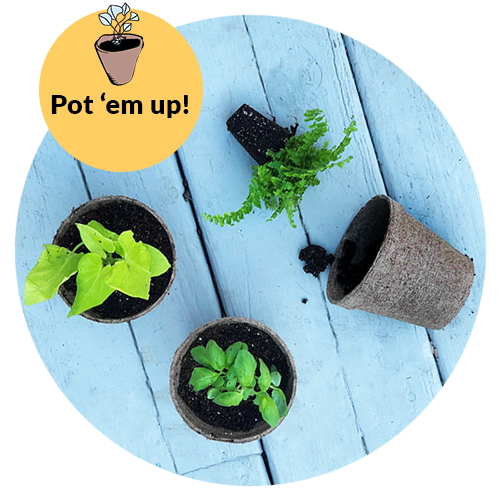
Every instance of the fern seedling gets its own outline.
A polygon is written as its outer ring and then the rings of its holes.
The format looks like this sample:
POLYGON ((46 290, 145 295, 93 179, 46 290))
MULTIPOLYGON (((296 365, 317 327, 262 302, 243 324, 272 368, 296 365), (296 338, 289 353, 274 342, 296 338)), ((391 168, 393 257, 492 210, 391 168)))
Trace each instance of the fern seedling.
POLYGON ((284 147, 276 152, 266 151, 271 160, 262 165, 256 165, 252 166, 253 175, 250 182, 248 195, 239 210, 215 215, 204 213, 203 218, 220 226, 231 225, 240 221, 255 208, 261 209, 262 205, 267 209, 273 211, 268 221, 272 220, 285 210, 291 226, 295 228, 294 215, 303 196, 308 187, 321 184, 317 174, 335 166, 341 168, 352 160, 352 155, 342 160, 341 157, 350 142, 352 133, 358 130, 354 119, 344 131, 344 137, 338 146, 329 148, 329 140, 325 141, 321 147, 315 144, 327 133, 328 125, 323 112, 319 109, 313 109, 305 112, 304 116, 309 130, 297 136, 290 137, 286 142, 284 147))

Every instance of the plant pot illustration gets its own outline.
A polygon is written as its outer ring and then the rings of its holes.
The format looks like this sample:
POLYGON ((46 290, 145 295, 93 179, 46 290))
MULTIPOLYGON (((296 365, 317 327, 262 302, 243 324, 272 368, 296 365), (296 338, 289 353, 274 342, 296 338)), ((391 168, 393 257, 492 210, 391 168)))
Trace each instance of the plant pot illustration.
POLYGON ((331 303, 349 309, 358 309, 432 329, 442 329, 455 318, 463 306, 470 292, 474 276, 474 268, 471 259, 461 253, 432 231, 407 213, 401 205, 385 195, 378 195, 373 198, 359 211, 350 224, 336 251, 327 284, 327 297, 331 303))
MULTIPOLYGON (((81 243, 82 239, 76 224, 87 224, 92 221, 96 221, 108 230, 119 234, 126 231, 132 231, 135 240, 151 246, 158 250, 167 258, 170 265, 167 271, 150 279, 149 296, 148 300, 135 296, 129 296, 116 288, 103 303, 80 314, 87 319, 102 323, 119 323, 133 320, 146 314, 159 304, 169 292, 176 274, 176 254, 172 235, 162 219, 151 209, 139 201, 123 196, 105 196, 87 202, 75 209, 71 213, 61 224, 54 237, 53 244, 62 247, 72 249, 81 243)), ((70 308, 74 304, 77 289, 77 278, 73 275, 59 287, 58 293, 70 308)))
MULTIPOLYGON (((195 391, 189 383, 198 364, 193 358, 192 348, 201 349, 210 342, 215 342, 226 354, 226 359, 229 360, 228 349, 236 343, 246 343, 248 350, 258 362, 262 362, 280 374, 279 387, 289 411, 295 397, 297 378, 294 362, 288 349, 284 343, 270 328, 259 322, 247 318, 229 317, 213 321, 193 331, 179 347, 175 353, 170 371, 170 391, 176 409, 184 421, 190 428, 208 439, 234 443, 244 443, 259 439, 273 431, 284 420, 278 416, 273 428, 264 420, 256 399, 250 398, 232 406, 221 406, 215 403, 216 399, 209 395, 210 389, 195 391)), ((255 390, 259 389, 260 380, 255 386, 255 390)), ((234 364, 238 363, 239 353, 234 364)), ((218 392, 222 389, 211 389, 218 392)))
POLYGON ((115 35, 103 35, 95 42, 95 48, 104 69, 111 83, 115 85, 122 85, 126 84, 132 80, 134 74, 137 61, 144 44, 142 36, 131 34, 121 35, 121 44, 115 44, 112 42, 117 39, 115 35))

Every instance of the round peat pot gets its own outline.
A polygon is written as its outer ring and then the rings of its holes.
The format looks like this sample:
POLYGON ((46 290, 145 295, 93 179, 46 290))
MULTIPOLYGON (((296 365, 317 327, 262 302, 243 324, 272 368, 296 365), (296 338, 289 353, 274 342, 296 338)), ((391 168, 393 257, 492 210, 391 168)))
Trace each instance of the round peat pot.
MULTIPOLYGON (((146 314, 159 304, 168 293, 172 285, 176 271, 176 254, 173 239, 169 230, 160 217, 152 210, 144 204, 136 200, 123 196, 105 196, 87 202, 75 209, 71 213, 61 224, 52 243, 72 250, 81 242, 81 238, 76 223, 86 224, 93 220, 102 224, 105 228, 118 234, 130 229, 133 233, 135 240, 151 245, 161 251, 167 258, 171 266, 167 272, 151 279, 149 295, 149 300, 131 297, 116 290, 100 305, 80 314, 87 319, 102 323, 120 323, 133 320, 146 314)), ((58 292, 67 305, 71 307, 74 301, 76 293, 76 275, 72 277, 61 285, 58 292)))
POLYGON ((137 60, 144 45, 142 37, 132 34, 120 35, 122 41, 119 45, 112 42, 117 38, 115 35, 102 35, 94 45, 102 65, 111 83, 115 85, 124 85, 132 80, 135 70, 137 60))
POLYGON ((471 259, 461 253, 406 212, 400 204, 386 196, 380 195, 371 199, 358 213, 350 224, 335 253, 335 259, 330 271, 327 286, 327 295, 330 302, 347 309, 358 309, 432 329, 442 329, 455 318, 463 306, 470 292, 474 276, 474 269, 471 259))
POLYGON ((282 340, 269 328, 263 324, 248 318, 230 317, 213 321, 195 330, 179 347, 175 353, 170 371, 170 391, 175 407, 186 424, 192 429, 208 439, 234 443, 244 443, 259 439, 276 429, 271 427, 263 420, 258 407, 253 402, 252 397, 236 406, 222 407, 207 398, 207 390, 195 392, 189 383, 193 369, 200 365, 194 361, 190 353, 191 349, 201 345, 206 346, 209 340, 214 340, 224 350, 234 343, 240 341, 247 343, 249 352, 257 359, 262 358, 269 368, 274 364, 282 377, 280 387, 285 394, 289 411, 295 397, 297 378, 295 367, 291 354, 282 340))

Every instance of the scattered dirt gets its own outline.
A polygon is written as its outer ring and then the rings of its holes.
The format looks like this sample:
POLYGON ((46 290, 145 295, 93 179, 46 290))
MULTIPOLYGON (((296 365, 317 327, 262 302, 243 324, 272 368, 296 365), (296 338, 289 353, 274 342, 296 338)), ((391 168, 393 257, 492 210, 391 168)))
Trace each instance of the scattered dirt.
POLYGON ((208 389, 197 392, 188 384, 194 367, 201 366, 194 361, 190 353, 191 348, 201 345, 205 346, 211 338, 224 350, 235 342, 240 341, 245 342, 257 361, 261 357, 269 368, 274 365, 282 376, 280 387, 285 393, 288 402, 291 396, 292 381, 289 374, 286 357, 268 334, 252 326, 245 324, 232 324, 228 325, 217 325, 202 333, 191 346, 182 360, 178 392, 179 396, 198 417, 206 423, 233 431, 250 431, 258 422, 263 420, 258 407, 253 402, 253 397, 235 407, 222 407, 208 400, 206 396, 208 389))
POLYGON ((320 246, 312 244, 302 249, 299 254, 299 259, 306 262, 304 266, 304 272, 309 273, 318 278, 321 272, 323 272, 327 267, 333 263, 335 257, 331 254, 328 254, 324 248, 320 246))
MULTIPOLYGON (((119 234, 126 230, 133 230, 135 241, 141 241, 157 248, 166 256, 171 264, 173 260, 173 254, 169 239, 158 219, 141 207, 129 202, 123 201, 107 203, 82 215, 74 222, 85 224, 93 220, 100 222, 105 228, 119 234)), ((157 300, 162 295, 172 276, 172 267, 166 273, 151 280, 149 300, 130 297, 118 291, 113 292, 104 303, 89 310, 94 317, 112 319, 117 319, 139 313, 157 300)), ((78 228, 74 224, 63 234, 56 234, 53 243, 71 250, 77 246, 81 241, 78 228)), ((76 275, 60 286, 60 291, 72 305, 76 294, 76 275)), ((87 252, 86 247, 81 247, 81 251, 87 252)))

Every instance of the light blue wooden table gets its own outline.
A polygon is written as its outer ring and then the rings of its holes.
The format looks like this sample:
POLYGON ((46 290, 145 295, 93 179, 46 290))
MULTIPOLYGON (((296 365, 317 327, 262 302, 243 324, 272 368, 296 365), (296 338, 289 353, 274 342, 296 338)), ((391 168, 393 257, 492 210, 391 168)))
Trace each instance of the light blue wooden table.
POLYGON ((16 245, 19 292, 22 296, 25 276, 72 207, 101 195, 122 194, 141 200, 160 214, 174 235, 179 267, 170 295, 153 312, 129 324, 103 325, 77 317, 66 319, 68 309, 60 298, 24 309, 31 335, 50 373, 69 400, 97 429, 131 453, 168 471, 209 482, 242 485, 276 484, 306 479, 338 469, 371 453, 405 428, 424 410, 448 379, 469 338, 480 301, 485 265, 485 238, 481 206, 471 168, 450 126, 423 91, 394 65, 364 45, 326 28, 281 18, 261 17, 224 17, 179 27, 197 55, 204 81, 203 107, 194 131, 177 154, 148 169, 131 173, 110 173, 84 165, 64 151, 48 132, 33 162, 21 200, 16 245), (297 254, 311 241, 333 253, 353 215, 374 195, 384 192, 402 204, 408 212, 474 260, 476 276, 470 296, 457 318, 444 330, 434 331, 357 311, 346 311, 326 301, 326 271, 318 279, 304 273, 297 254), (192 330, 223 315, 251 317, 268 325, 286 342, 294 356, 298 374, 298 389, 293 409, 280 427, 262 440, 241 446, 208 441, 188 428, 175 411, 169 393, 169 369, 174 351, 192 330), (307 108, 323 108, 329 121, 331 142, 337 145, 353 114, 359 126, 348 149, 355 159, 342 170, 334 169, 321 174, 321 185, 306 192, 297 229, 291 228, 284 214, 268 223, 269 212, 257 211, 236 226, 220 228, 201 219, 200 213, 236 210, 246 196, 253 162, 225 128, 227 119, 244 101, 285 127, 300 119, 307 108))

